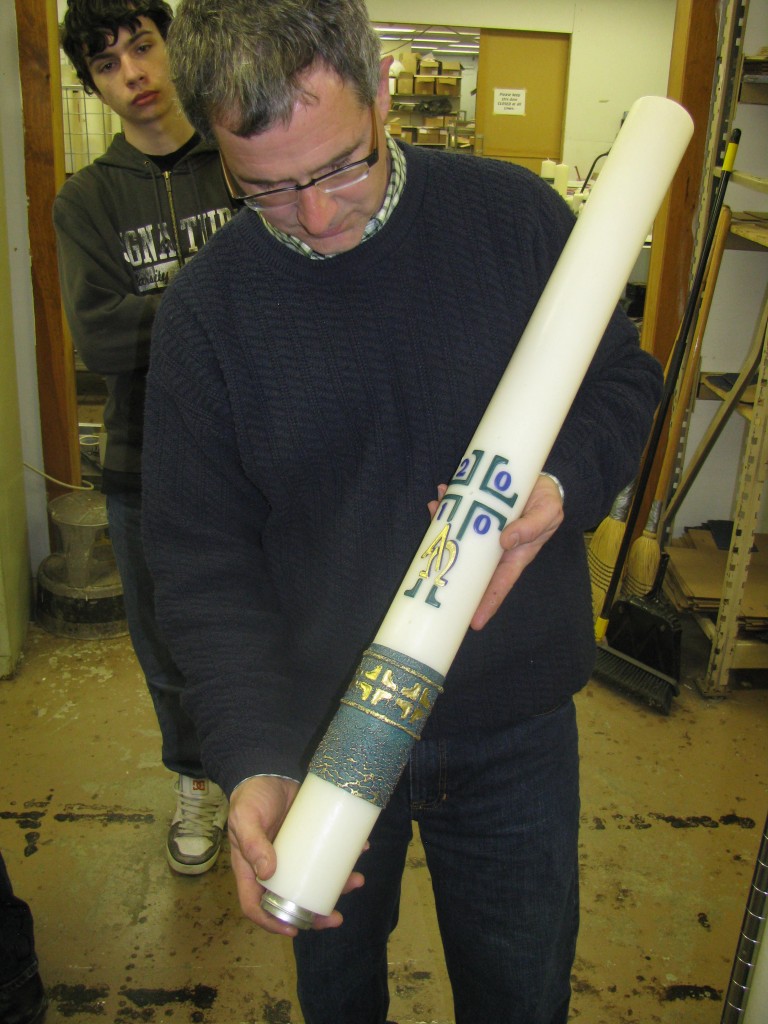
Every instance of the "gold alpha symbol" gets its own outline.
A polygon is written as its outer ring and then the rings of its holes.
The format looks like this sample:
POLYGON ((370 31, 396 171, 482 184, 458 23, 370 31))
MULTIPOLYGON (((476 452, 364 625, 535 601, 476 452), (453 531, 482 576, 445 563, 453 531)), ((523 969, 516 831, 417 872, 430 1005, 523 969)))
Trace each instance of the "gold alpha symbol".
POLYGON ((445 586, 447 582, 445 578, 455 561, 458 553, 458 544, 449 538, 450 524, 446 524, 440 532, 422 554, 421 558, 426 561, 426 565, 419 571, 416 583, 410 590, 405 591, 405 597, 415 597, 423 580, 432 579, 432 585, 425 602, 439 609, 440 605, 436 598, 437 589, 445 586))

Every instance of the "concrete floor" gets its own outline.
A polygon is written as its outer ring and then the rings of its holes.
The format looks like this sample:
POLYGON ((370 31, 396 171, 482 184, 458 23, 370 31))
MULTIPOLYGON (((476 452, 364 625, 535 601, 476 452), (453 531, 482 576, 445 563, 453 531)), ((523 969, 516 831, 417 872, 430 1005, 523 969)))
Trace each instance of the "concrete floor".
MULTIPOLYGON (((196 880, 174 876, 166 866, 162 845, 173 804, 172 779, 158 763, 159 737, 150 702, 127 638, 92 641, 55 638, 33 625, 22 666, 15 679, 0 681, 0 842, 17 892, 34 907, 41 970, 51 1001, 47 1024, 161 1024, 300 1024, 289 942, 256 931, 239 913, 226 850, 213 872, 196 880)), ((622 1022, 708 1024, 719 1022, 768 804, 768 689, 759 681, 737 687, 725 701, 710 702, 687 684, 666 718, 597 683, 577 698, 582 740, 583 802, 581 846, 583 921, 573 979, 572 1020, 600 1024, 622 1022)), ((401 924, 391 943, 391 1018, 403 1024, 452 1022, 452 1010, 422 851, 415 840, 406 877, 401 924)))

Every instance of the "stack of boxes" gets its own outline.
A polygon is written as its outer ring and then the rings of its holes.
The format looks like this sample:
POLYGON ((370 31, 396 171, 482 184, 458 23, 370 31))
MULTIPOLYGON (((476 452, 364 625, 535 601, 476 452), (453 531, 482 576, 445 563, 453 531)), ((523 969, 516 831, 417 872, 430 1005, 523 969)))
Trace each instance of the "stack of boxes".
POLYGON ((448 128, 457 122, 456 114, 433 115, 415 110, 417 106, 428 101, 430 97, 442 97, 459 98, 461 86, 461 66, 459 62, 442 62, 429 57, 414 62, 414 70, 406 70, 398 75, 394 94, 399 98, 412 97, 414 102, 409 111, 401 107, 390 116, 389 127, 391 135, 399 135, 418 145, 432 145, 446 147, 448 140, 448 128))

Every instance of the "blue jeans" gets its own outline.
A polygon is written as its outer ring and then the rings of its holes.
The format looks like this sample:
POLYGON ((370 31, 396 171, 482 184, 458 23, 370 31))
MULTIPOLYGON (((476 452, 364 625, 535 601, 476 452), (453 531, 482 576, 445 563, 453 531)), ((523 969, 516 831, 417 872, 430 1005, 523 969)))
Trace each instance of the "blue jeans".
POLYGON ((5 863, 0 852, 0 993, 10 995, 38 971, 38 963, 35 949, 33 916, 28 905, 14 894, 5 863))
POLYGON ((122 583, 126 617, 134 650, 145 677, 154 706, 162 737, 162 762, 170 771, 194 777, 205 777, 201 763, 199 741, 193 722, 180 704, 185 682, 162 637, 155 615, 153 582, 145 559, 141 533, 141 494, 135 493, 107 494, 107 509, 111 542, 122 583))
POLYGON ((371 834, 371 846, 357 864, 366 877, 365 886, 338 901, 345 921, 339 929, 303 932, 294 941, 299 997, 306 1024, 385 1024, 389 1002, 387 983, 387 939, 397 923, 401 880, 412 830, 411 819, 417 820, 431 878, 440 930, 454 1001, 456 1024, 565 1024, 568 1015, 570 979, 578 928, 578 831, 579 817, 578 742, 574 705, 571 700, 557 709, 504 730, 481 735, 423 739, 415 744, 409 766, 371 834))

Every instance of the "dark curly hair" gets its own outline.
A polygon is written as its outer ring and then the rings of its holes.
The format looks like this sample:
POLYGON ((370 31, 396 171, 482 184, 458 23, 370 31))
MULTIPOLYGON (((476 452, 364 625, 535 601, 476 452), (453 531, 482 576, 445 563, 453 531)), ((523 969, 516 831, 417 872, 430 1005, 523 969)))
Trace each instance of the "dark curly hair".
POLYGON ((153 21, 164 40, 173 17, 173 10, 165 0, 67 0, 68 8, 60 26, 60 42, 86 92, 91 93, 97 92, 87 61, 114 43, 121 29, 126 27, 133 32, 138 26, 139 20, 142 16, 153 21))

